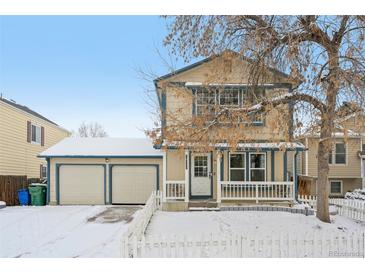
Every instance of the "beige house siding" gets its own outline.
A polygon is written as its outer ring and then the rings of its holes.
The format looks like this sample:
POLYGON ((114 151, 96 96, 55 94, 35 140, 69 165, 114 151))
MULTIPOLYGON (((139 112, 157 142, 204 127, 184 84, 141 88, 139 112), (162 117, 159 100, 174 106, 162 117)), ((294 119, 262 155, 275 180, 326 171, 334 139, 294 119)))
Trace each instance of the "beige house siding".
MULTIPOLYGON (((358 155, 358 151, 360 150, 361 140, 357 138, 348 138, 346 142, 347 154, 347 161, 345 165, 330 165, 329 176, 332 178, 361 178, 361 163, 360 159, 358 155)), ((308 176, 314 177, 318 177, 317 166, 318 161, 317 158, 318 142, 318 138, 308 138, 308 163, 306 162, 305 151, 303 154, 302 160, 303 172, 305 176, 305 168, 308 167, 308 176)), ((343 139, 337 137, 336 141, 343 141, 343 139)), ((305 143, 305 140, 302 142, 305 143)))
MULTIPOLYGON (((189 121, 193 118, 193 103, 194 99, 190 90, 176 83, 194 82, 198 83, 241 84, 245 85, 249 83, 248 74, 248 63, 239 59, 233 59, 231 69, 226 73, 218 73, 217 70, 221 69, 220 62, 225 62, 221 58, 217 58, 171 77, 158 81, 157 86, 161 98, 161 92, 164 91, 166 95, 166 126, 170 126, 189 121)), ((245 126, 241 129, 230 128, 231 134, 242 136, 246 139, 255 140, 273 140, 277 141, 288 140, 289 134, 289 105, 279 106, 267 113, 265 120, 264 126, 255 126, 247 128, 245 126)), ((284 84, 292 84, 289 80, 268 70, 267 77, 261 82, 268 84, 273 84, 277 83, 284 84)), ((288 88, 283 88, 266 88, 266 96, 269 97, 288 92, 288 88)), ((227 128, 222 126, 221 131, 227 128)), ((218 133, 219 128, 216 129, 218 133)))
POLYGON ((185 154, 184 150, 167 150, 166 154, 167 168, 166 174, 168 182, 169 181, 184 181, 185 179, 185 154))
POLYGON ((40 118, 34 116, 0 101, 0 169, 0 175, 25 175, 29 178, 40 178, 40 164, 46 165, 45 159, 38 158, 37 155, 43 151, 57 143, 69 135, 69 132, 40 118), (32 144, 27 142, 27 120, 34 124, 44 127, 44 146, 37 144, 32 144))
MULTIPOLYGON (((56 201, 56 164, 106 164, 105 158, 51 158, 50 163, 51 168, 50 169, 50 203, 55 205, 56 201)), ((163 166, 161 158, 151 158, 153 159, 145 158, 109 158, 109 165, 116 164, 136 164, 140 165, 147 164, 153 164, 159 166, 159 184, 160 190, 162 190, 163 166)), ((106 165, 106 194, 107 202, 109 202, 109 169, 106 165)), ((79 187, 76 184, 75 187, 79 187)))

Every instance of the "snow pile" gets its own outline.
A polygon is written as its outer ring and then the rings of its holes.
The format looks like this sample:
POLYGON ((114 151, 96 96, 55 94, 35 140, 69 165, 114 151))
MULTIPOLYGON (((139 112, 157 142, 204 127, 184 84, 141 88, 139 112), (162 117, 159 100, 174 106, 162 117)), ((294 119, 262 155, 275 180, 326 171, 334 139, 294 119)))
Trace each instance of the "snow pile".
POLYGON ((347 199, 360 200, 365 201, 365 188, 363 189, 355 189, 355 190, 351 192, 347 192, 345 195, 345 199, 347 199))

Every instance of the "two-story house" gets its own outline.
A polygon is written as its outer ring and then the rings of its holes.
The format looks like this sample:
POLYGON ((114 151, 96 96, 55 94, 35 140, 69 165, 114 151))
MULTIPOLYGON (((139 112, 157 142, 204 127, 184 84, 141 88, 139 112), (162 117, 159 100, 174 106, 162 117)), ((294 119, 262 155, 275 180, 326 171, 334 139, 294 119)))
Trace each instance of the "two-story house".
POLYGON ((0 175, 25 175, 29 178, 40 178, 42 179, 47 177, 47 164, 45 160, 37 157, 39 153, 59 142, 66 137, 70 135, 70 132, 36 112, 27 107, 10 100, 4 98, 0 98, 0 175))
MULTIPOLYGON (((365 187, 365 116, 363 112, 359 111, 336 120, 336 133, 334 133, 334 144, 329 160, 329 191, 331 197, 340 197, 344 196, 346 192, 365 187)), ((303 184, 302 194, 316 195, 317 166, 318 162, 317 157, 317 153, 319 138, 318 134, 305 135, 301 140, 308 149, 301 156, 300 180, 303 184)))
POLYGON ((214 114, 224 107, 240 108, 251 102, 249 97, 272 97, 290 93, 297 84, 287 75, 281 72, 270 68, 266 68, 266 80, 254 87, 253 95, 249 78, 250 61, 243 59, 237 55, 228 59, 223 55, 205 59, 201 61, 156 79, 155 84, 162 114, 161 119, 162 130, 161 142, 155 146, 164 150, 163 165, 163 198, 166 209, 183 210, 189 206, 200 205, 202 201, 209 202, 216 206, 223 204, 249 202, 292 202, 295 196, 297 172, 299 160, 299 152, 305 150, 305 146, 297 142, 290 142, 292 135, 292 123, 293 111, 291 105, 281 105, 271 110, 264 115, 254 115, 251 122, 232 127, 222 122, 206 135, 220 136, 222 132, 237 136, 239 141, 233 145, 223 139, 213 138, 216 142, 209 144, 210 148, 204 151, 194 146, 194 137, 184 133, 174 135, 174 132, 179 131, 179 126, 190 124, 191 119, 198 118, 208 111, 214 114), (220 65, 229 61, 228 69, 219 72, 220 65))

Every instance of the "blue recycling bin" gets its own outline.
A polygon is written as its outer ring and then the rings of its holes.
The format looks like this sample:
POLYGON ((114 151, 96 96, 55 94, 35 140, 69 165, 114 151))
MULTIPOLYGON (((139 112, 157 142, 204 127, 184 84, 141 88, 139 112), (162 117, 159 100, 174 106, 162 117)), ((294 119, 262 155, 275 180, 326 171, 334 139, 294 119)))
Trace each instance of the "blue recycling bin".
POLYGON ((20 205, 25 206, 25 205, 29 205, 30 203, 30 195, 28 189, 19 189, 18 192, 18 197, 20 205))

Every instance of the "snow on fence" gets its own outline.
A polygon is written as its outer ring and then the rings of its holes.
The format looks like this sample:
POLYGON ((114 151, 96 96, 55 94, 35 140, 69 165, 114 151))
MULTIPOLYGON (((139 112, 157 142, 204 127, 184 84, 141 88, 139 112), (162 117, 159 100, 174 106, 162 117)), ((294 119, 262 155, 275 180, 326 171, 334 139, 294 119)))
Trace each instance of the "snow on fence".
POLYGON ((321 232, 302 234, 281 233, 261 234, 253 231, 252 233, 247 232, 243 234, 230 234, 226 233, 214 234, 210 234, 191 236, 177 235, 169 237, 164 235, 148 237, 144 236, 139 240, 135 237, 130 245, 132 249, 128 251, 128 243, 124 243, 127 256, 136 258, 141 257, 146 258, 150 257, 175 258, 214 257, 237 257, 241 258, 252 257, 267 257, 271 258, 286 257, 364 257, 364 233, 353 234, 335 233, 337 234, 319 233, 321 232))
POLYGON ((136 239, 138 240, 142 238, 152 217, 156 210, 161 208, 161 202, 162 196, 160 191, 153 191, 142 210, 137 213, 138 215, 134 218, 129 226, 127 231, 123 235, 121 240, 122 246, 121 254, 123 254, 130 251, 126 250, 125 249, 131 241, 131 239, 136 239))
MULTIPOLYGON (((352 219, 365 222, 365 201, 360 201, 338 198, 330 198, 329 200, 329 204, 334 205, 335 205, 338 211, 338 215, 345 216, 352 219)), ((307 204, 315 208, 316 206, 317 201, 317 197, 315 196, 299 195, 298 200, 303 203, 307 204)))

